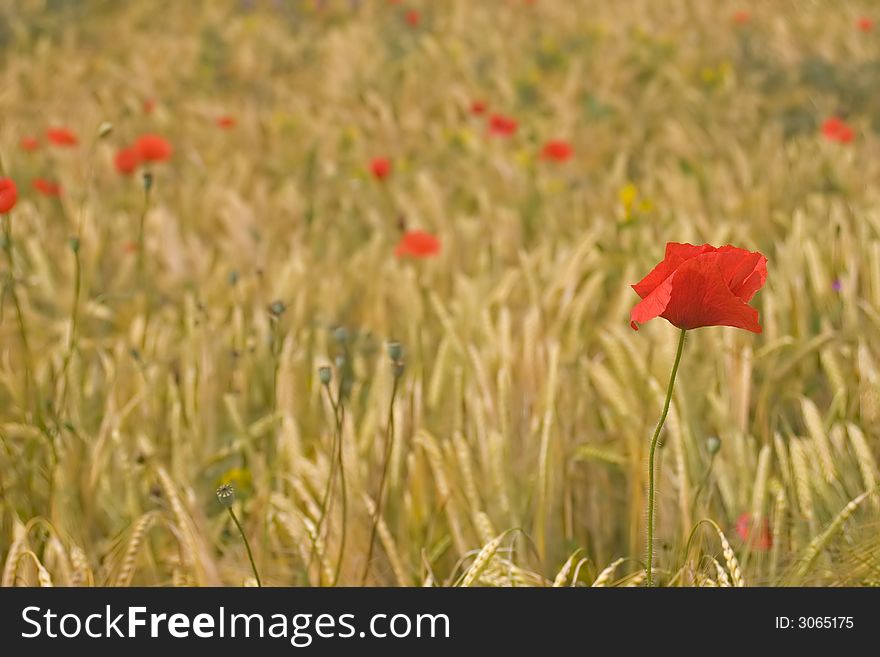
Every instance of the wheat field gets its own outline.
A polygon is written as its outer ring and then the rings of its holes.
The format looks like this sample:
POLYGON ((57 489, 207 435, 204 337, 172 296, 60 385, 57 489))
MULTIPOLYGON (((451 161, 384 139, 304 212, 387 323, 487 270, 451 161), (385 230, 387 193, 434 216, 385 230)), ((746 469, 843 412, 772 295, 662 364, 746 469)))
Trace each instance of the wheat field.
POLYGON ((880 585, 880 96, 880 32, 863 19, 880 17, 874 2, 649 0, 155 1, 2 0, 0 9, 0 158, 20 197, 4 220, 0 333, 0 559, 3 585, 114 586, 255 585, 242 535, 214 491, 225 483, 234 487, 234 509, 264 585, 509 586, 642 586, 645 582, 646 456, 675 351, 676 329, 662 320, 631 330, 634 284, 662 257, 666 241, 738 245, 767 255, 769 276, 755 299, 763 334, 713 327, 690 331, 657 464, 656 581, 663 586, 880 585), (144 134, 158 134, 174 147, 171 158, 124 176, 114 166, 115 153, 144 134), (395 253, 403 229, 430 232, 442 247, 429 258, 395 253), (822 122, 838 116, 853 128, 852 139, 829 139, 822 122), (43 137, 53 125, 72 130, 79 143, 62 148, 43 137), (542 146, 555 139, 570 145, 571 157, 543 157, 542 146), (516 120, 515 131, 492 130, 494 114, 516 120), (46 195, 31 185, 37 178, 61 185, 46 195), (391 165, 377 176, 374 157, 391 165))

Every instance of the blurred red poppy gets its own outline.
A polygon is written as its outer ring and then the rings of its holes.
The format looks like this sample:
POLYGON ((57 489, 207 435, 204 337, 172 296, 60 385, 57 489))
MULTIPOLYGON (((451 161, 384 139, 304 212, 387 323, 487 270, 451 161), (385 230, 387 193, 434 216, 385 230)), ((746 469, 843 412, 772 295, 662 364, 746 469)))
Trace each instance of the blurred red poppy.
POLYGON ((751 21, 751 16, 749 12, 744 10, 741 10, 734 13, 733 18, 733 22, 738 25, 745 25, 751 21))
POLYGON ((740 515, 736 524, 736 531, 738 535, 752 550, 761 551, 766 551, 772 548, 773 542, 772 535, 768 519, 764 517, 755 527, 751 514, 746 512, 740 515), (756 531, 756 535, 752 535, 753 528, 756 531))
POLYGON ((421 14, 416 10, 408 10, 405 14, 405 20, 410 26, 415 27, 419 25, 421 20, 421 14))
POLYGON ((145 114, 152 114, 155 109, 156 105, 156 100, 152 98, 148 98, 143 101, 143 110, 145 114))
POLYGON ((216 121, 217 125, 222 128, 227 129, 234 127, 236 124, 236 120, 233 116, 227 115, 219 117, 216 121))
POLYGON ((140 156, 138 150, 133 147, 127 147, 118 150, 114 157, 114 166, 119 173, 126 175, 132 174, 136 169, 140 162, 140 156))
POLYGON ((441 244, 438 238, 426 232, 418 230, 405 232, 395 248, 395 255, 398 257, 410 256, 416 258, 425 258, 434 256, 439 254, 441 250, 441 244))
POLYGON ((854 131, 851 126, 839 117, 834 116, 827 119, 822 126, 822 132, 827 140, 842 143, 849 143, 853 141, 854 137, 854 131))
POLYGON ((62 189, 59 183, 49 180, 41 178, 33 180, 33 188, 45 196, 50 197, 61 197, 62 189))
POLYGON ((140 159, 147 162, 159 162, 168 160, 173 153, 173 149, 170 143, 162 137, 154 134, 145 134, 138 138, 134 145, 134 147, 140 159))
POLYGON ((470 110, 472 114, 479 115, 483 114, 487 110, 487 105, 484 101, 476 100, 471 103, 470 110))
POLYGON ((0 177, 0 214, 9 212, 15 205, 17 200, 17 187, 12 179, 5 177, 0 177))
POLYGON ((71 147, 78 144, 78 139, 74 133, 66 128, 58 127, 55 127, 47 129, 46 134, 47 139, 53 144, 58 146, 71 147))
POLYGON ((541 154, 541 159, 559 162, 564 162, 570 159, 573 155, 573 148, 569 143, 561 140, 553 140, 546 143, 542 149, 541 154))
POLYGON ((863 32, 871 32, 874 27, 874 21, 867 17, 860 17, 857 21, 856 25, 859 30, 863 32))
POLYGON ((642 300, 631 310, 631 327, 638 331, 638 325, 659 316, 681 329, 691 329, 708 326, 731 326, 761 334, 757 310, 747 304, 765 283, 767 274, 767 258, 760 253, 729 246, 717 248, 708 244, 698 245, 669 242, 666 247, 665 258, 643 280, 632 286, 642 300))
POLYGON ((38 149, 40 145, 38 138, 34 136, 25 136, 21 138, 19 145, 21 149, 25 151, 34 151, 38 149))
POLYGON ((390 159, 383 157, 375 157, 370 164, 370 170, 373 176, 378 180, 383 180, 389 176, 392 170, 392 165, 390 159))
POLYGON ((518 125, 516 120, 510 117, 500 114, 492 114, 489 119, 489 128, 491 133, 498 136, 508 137, 516 133, 518 125))

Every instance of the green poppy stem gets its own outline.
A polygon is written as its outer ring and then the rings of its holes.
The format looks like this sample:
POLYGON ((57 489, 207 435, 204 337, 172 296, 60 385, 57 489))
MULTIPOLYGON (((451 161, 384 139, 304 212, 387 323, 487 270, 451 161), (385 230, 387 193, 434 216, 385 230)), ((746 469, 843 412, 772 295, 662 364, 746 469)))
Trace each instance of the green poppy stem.
POLYGON ((228 505, 227 510, 239 532, 243 540, 256 582, 258 587, 262 587, 261 579, 257 570, 249 542, 241 524, 240 523, 232 507, 228 505))
POLYGON ((686 329, 681 329, 676 354, 667 389, 665 401, 661 415, 650 444, 649 459, 648 511, 647 528, 647 544, 646 579, 648 588, 653 586, 653 572, 652 568, 653 554, 655 495, 655 453, 661 431, 665 423, 670 406, 674 385, 682 354, 685 340, 686 329))

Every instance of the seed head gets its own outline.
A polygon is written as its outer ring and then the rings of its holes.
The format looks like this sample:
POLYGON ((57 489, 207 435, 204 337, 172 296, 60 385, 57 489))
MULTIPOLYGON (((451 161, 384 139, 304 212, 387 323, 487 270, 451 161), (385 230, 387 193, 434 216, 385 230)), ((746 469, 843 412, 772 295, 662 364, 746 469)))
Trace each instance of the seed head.
POLYGON ((286 308, 285 304, 281 300, 276 300, 270 305, 269 310, 271 314, 275 317, 279 317, 285 312, 286 308))
POLYGON ((396 363, 401 360, 403 353, 402 345, 396 341, 392 341, 387 344, 387 352, 391 360, 396 363))
POLYGON ((223 507, 228 508, 232 507, 235 500, 234 489, 231 484, 222 484, 216 491, 217 498, 223 507))

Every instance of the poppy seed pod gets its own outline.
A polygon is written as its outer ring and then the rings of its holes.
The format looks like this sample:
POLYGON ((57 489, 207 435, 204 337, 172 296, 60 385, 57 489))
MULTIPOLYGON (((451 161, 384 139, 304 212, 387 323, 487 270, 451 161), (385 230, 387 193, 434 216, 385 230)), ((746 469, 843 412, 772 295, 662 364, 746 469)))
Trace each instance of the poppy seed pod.
POLYGON ((387 344, 387 352, 390 358, 393 362, 397 362, 401 359, 403 352, 402 345, 396 341, 392 341, 387 344))
POLYGON ((719 452, 721 446, 721 442, 719 438, 714 436, 706 437, 705 443, 708 453, 713 455, 719 452))
POLYGON ((332 379, 332 369, 328 366, 322 366, 318 368, 319 379, 322 385, 326 386, 329 385, 332 379))
POLYGON ((275 317, 279 317, 285 312, 286 308, 285 304, 281 300, 276 300, 271 304, 269 308, 269 312, 275 317))
POLYGON ((148 191, 152 188, 153 182, 153 176, 151 172, 143 172, 143 185, 145 190, 148 191))
POLYGON ((217 498, 223 507, 230 508, 233 506, 235 500, 234 489, 231 484, 222 484, 216 491, 217 498))

